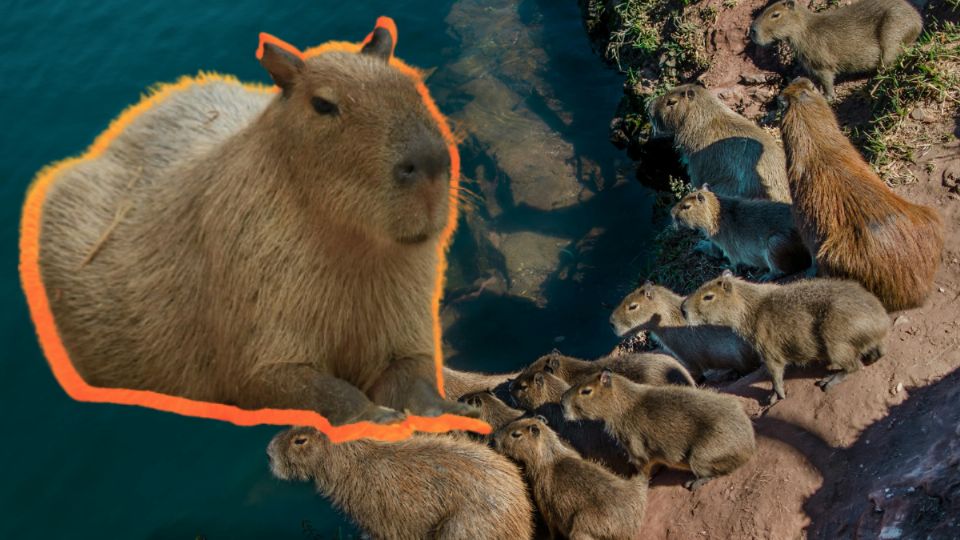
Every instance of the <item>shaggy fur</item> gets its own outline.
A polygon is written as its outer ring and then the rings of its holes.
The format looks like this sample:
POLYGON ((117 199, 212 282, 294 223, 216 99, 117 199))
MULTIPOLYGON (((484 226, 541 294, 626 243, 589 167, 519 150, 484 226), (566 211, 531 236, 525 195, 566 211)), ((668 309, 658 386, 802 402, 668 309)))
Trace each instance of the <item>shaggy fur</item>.
POLYGON ((705 238, 722 251, 723 255, 735 266, 743 265, 766 270, 763 280, 769 280, 801 271, 811 266, 811 258, 793 224, 792 212, 789 204, 771 201, 742 199, 713 194, 706 184, 698 190, 685 196, 670 211, 676 225, 699 231, 705 238))
POLYGON ((522 373, 533 373, 542 371, 557 376, 568 384, 572 384, 605 368, 620 374, 638 383, 656 385, 665 385, 669 384, 694 386, 695 382, 686 368, 670 355, 659 353, 638 353, 619 356, 608 356, 592 361, 583 360, 563 355, 556 350, 541 357, 525 368, 522 373))
POLYGON ((808 79, 797 79, 783 91, 782 98, 786 105, 781 127, 788 160, 790 185, 794 200, 794 220, 808 249, 815 257, 819 275, 855 279, 879 298, 889 312, 922 306, 932 289, 934 277, 941 259, 943 227, 941 218, 933 209, 908 202, 891 191, 843 134, 829 105, 808 79))
POLYGON ((829 99, 834 99, 834 79, 837 74, 865 73, 893 63, 904 48, 913 44, 922 31, 922 17, 906 0, 863 0, 828 11, 813 13, 795 0, 780 0, 767 7, 751 25, 750 38, 759 45, 766 46, 778 41, 785 41, 794 52, 796 58, 807 74, 818 81, 829 99))
POLYGON ((574 539, 639 539, 645 509, 648 478, 642 474, 629 479, 618 477, 597 464, 582 458, 576 451, 565 444, 541 417, 516 420, 494 434, 494 445, 499 451, 523 465, 524 473, 532 488, 534 500, 548 526, 552 538, 564 537, 574 539))
POLYGON ((423 415, 471 412, 466 405, 442 401, 437 390, 431 303, 438 260, 437 239, 447 220, 451 196, 447 148, 413 81, 377 55, 331 52, 302 61, 267 43, 262 62, 284 91, 276 96, 227 82, 191 85, 136 118, 99 158, 70 167, 53 185, 43 207, 40 264, 59 332, 77 370, 90 385, 148 390, 253 409, 267 407, 315 410, 336 424, 365 420, 394 423, 406 410, 423 415), (337 105, 336 113, 316 108, 318 98, 337 105), (94 258, 90 250, 113 227, 94 258))
POLYGON ((726 273, 720 277, 706 283, 684 301, 682 308, 690 324, 712 324, 729 326, 758 350, 773 381, 771 404, 784 397, 783 376, 785 367, 790 364, 804 365, 813 362, 826 362, 831 369, 843 370, 822 380, 817 384, 826 390, 860 368, 863 363, 872 363, 884 354, 883 341, 890 329, 890 321, 882 305, 875 297, 854 281, 830 279, 810 279, 783 285, 749 283, 726 273))
POLYGON ((637 330, 645 330, 665 350, 683 362, 694 379, 699 380, 706 369, 732 369, 741 376, 754 370, 760 365, 759 355, 749 344, 726 327, 709 325, 689 326, 684 319, 680 309, 683 297, 664 287, 648 282, 625 297, 609 318, 614 331, 620 337, 637 330))
POLYGON ((790 195, 787 183, 783 150, 773 138, 752 122, 730 110, 715 96, 703 86, 688 84, 679 86, 648 103, 647 110, 652 127, 652 137, 671 136, 684 161, 692 183, 697 187, 709 182, 716 193, 733 197, 770 199, 775 201, 790 202, 790 195))
POLYGON ((689 469, 696 478, 685 485, 693 491, 714 477, 729 474, 749 460, 755 452, 755 440, 752 424, 736 398, 709 390, 671 386, 639 385, 608 370, 604 371, 570 388, 563 396, 562 403, 566 415, 570 420, 585 419, 604 421, 607 430, 626 447, 635 465, 648 476, 651 467, 658 463, 674 468, 689 469))
POLYGON ((532 505, 519 470, 515 465, 485 446, 468 440, 441 436, 419 435, 397 443, 365 441, 331 444, 323 434, 310 428, 294 428, 277 434, 267 449, 273 474, 284 480, 313 481, 318 491, 349 516, 373 538, 408 539, 441 538, 448 539, 505 538, 528 539, 532 534, 532 505))

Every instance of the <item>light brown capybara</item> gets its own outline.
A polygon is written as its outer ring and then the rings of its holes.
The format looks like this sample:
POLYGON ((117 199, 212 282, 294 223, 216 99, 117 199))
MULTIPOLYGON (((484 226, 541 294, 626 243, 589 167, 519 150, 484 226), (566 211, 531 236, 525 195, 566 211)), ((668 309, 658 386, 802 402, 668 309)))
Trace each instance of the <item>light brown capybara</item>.
POLYGON ((536 360, 525 368, 520 374, 533 373, 542 371, 553 375, 572 385, 584 377, 592 375, 605 368, 609 369, 638 383, 657 385, 664 385, 668 384, 694 386, 696 384, 687 369, 671 355, 655 352, 634 353, 616 356, 608 356, 590 361, 564 355, 557 351, 553 351, 536 360))
POLYGON ((794 220, 806 246, 815 259, 819 276, 853 279, 877 296, 889 312, 922 306, 933 287, 933 280, 941 259, 943 227, 941 218, 933 209, 912 203, 895 194, 878 176, 842 132, 829 105, 808 79, 799 78, 786 88, 781 97, 786 108, 781 125, 787 158, 794 220))
POLYGON ((492 538, 530 539, 532 535, 532 506, 526 486, 516 465, 482 444, 459 438, 429 435, 417 435, 403 441, 392 443, 364 440, 333 444, 321 433, 311 428, 292 428, 275 436, 267 450, 273 474, 283 480, 313 481, 318 491, 349 516, 364 530, 375 538, 419 540, 425 538, 461 539, 492 538))

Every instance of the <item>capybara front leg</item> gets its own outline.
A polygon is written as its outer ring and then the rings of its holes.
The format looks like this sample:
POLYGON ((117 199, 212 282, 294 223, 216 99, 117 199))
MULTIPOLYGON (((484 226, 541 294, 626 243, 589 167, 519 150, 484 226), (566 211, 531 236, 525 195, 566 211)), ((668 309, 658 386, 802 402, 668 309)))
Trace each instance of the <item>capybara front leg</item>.
POLYGON ((452 414, 477 417, 481 411, 465 403, 445 400, 440 396, 437 386, 435 365, 433 358, 427 355, 417 355, 395 358, 370 389, 367 395, 376 403, 415 415, 433 417, 447 413, 452 414))
POLYGON ((334 425, 339 425, 365 421, 386 424, 400 421, 406 416, 400 411, 382 406, 373 402, 358 388, 343 379, 319 373, 309 365, 286 363, 266 366, 257 371, 244 394, 250 398, 244 400, 246 406, 311 410, 318 412, 334 425))

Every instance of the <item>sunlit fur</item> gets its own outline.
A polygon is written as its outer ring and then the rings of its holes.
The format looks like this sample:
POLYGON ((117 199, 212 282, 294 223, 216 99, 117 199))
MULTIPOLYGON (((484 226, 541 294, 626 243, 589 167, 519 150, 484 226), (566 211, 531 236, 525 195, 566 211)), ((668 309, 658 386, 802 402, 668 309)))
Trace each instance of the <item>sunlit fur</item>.
POLYGON ((865 0, 816 13, 810 11, 796 0, 781 0, 768 6, 757 18, 751 28, 752 40, 763 47, 777 41, 786 41, 808 75, 817 79, 830 99, 834 94, 833 82, 837 74, 866 72, 876 70, 879 66, 892 64, 901 51, 915 41, 922 29, 922 19, 916 9, 904 0, 865 0))
POLYGON ((248 408, 274 407, 318 410, 335 424, 361 418, 395 420, 367 398, 401 409, 414 380, 436 389, 431 301, 438 262, 437 242, 452 197, 447 172, 432 181, 405 187, 394 181, 394 168, 415 136, 446 147, 412 80, 375 56, 333 51, 309 59, 290 89, 281 94, 255 90, 227 81, 189 85, 135 119, 101 156, 67 169, 51 188, 42 211, 41 268, 60 335, 79 373, 90 385, 142 389, 248 408), (311 105, 311 98, 320 95, 339 104, 339 115, 319 115, 311 105), (86 260, 117 214, 128 208, 95 257, 86 260), (410 364, 395 371, 399 386, 382 375, 401 358, 410 364))
POLYGON ((719 248, 732 266, 743 265, 765 270, 764 280, 769 280, 806 269, 811 263, 811 258, 793 224, 792 212, 789 204, 780 202, 734 198, 715 194, 705 186, 682 198, 670 211, 675 224, 700 232, 706 239, 719 248))
POLYGON ((786 178, 783 150, 773 138, 753 123, 727 107, 707 89, 698 85, 688 84, 678 86, 648 103, 647 110, 651 123, 653 136, 671 136, 684 161, 692 183, 697 187, 709 182, 715 192, 723 195, 747 198, 760 198, 789 202, 790 196, 786 178))
POLYGON ((736 398, 709 390, 672 386, 638 385, 616 374, 604 372, 571 387, 561 399, 567 418, 605 421, 606 429, 625 446, 637 467, 648 473, 652 466, 659 463, 675 468, 691 470, 698 480, 706 481, 714 477, 728 474, 747 462, 755 452, 755 440, 752 424, 736 398))
POLYGON ((652 338, 662 347, 683 362, 693 377, 698 380, 706 369, 731 369, 740 374, 746 374, 760 366, 760 359, 754 348, 726 327, 711 325, 690 326, 684 319, 680 309, 683 297, 664 287, 648 282, 625 297, 611 315, 610 321, 616 334, 621 336, 638 329, 647 330, 652 338))
POLYGON ((572 448, 563 442, 549 426, 536 418, 523 418, 508 424, 494 434, 494 445, 502 453, 522 464, 532 490, 534 501, 547 524, 552 538, 595 538, 642 539, 641 528, 645 509, 648 478, 644 475, 637 475, 629 479, 621 478, 595 463, 584 459, 572 448))
POLYGON ((891 191, 843 134, 829 105, 808 79, 797 79, 781 94, 786 107, 781 126, 786 151, 795 222, 808 249, 815 257, 819 275, 855 279, 878 296, 889 312, 921 306, 931 291, 941 256, 943 227, 941 218, 933 209, 908 202, 891 191))
POLYGON ((683 307, 690 323, 728 326, 758 350, 774 383, 773 401, 785 397, 783 375, 786 365, 825 362, 830 368, 843 371, 820 382, 824 384, 859 370, 863 362, 873 362, 883 355, 883 341, 889 331, 890 321, 883 307, 875 297, 854 281, 831 279, 808 279, 783 285, 750 283, 730 275, 725 275, 705 283, 684 301, 683 307))
POLYGON ((397 443, 362 441, 332 444, 319 432, 309 428, 294 428, 280 433, 271 442, 267 450, 273 474, 284 480, 313 481, 318 491, 374 538, 406 539, 441 538, 466 539, 485 538, 530 538, 532 534, 532 505, 518 467, 484 445, 464 439, 445 436, 419 435, 397 443))
POLYGON ((594 374, 604 368, 609 369, 639 383, 657 385, 675 384, 692 386, 696 384, 685 367, 672 356, 657 352, 636 353, 621 355, 611 355, 590 361, 570 357, 555 351, 539 358, 524 369, 522 373, 532 373, 542 371, 555 375, 569 384, 574 384, 584 377, 594 374))
POLYGON ((495 430, 518 418, 524 414, 524 411, 517 409, 511 407, 498 398, 491 391, 479 391, 460 396, 460 400, 479 410, 480 414, 479 418, 487 423, 495 430))

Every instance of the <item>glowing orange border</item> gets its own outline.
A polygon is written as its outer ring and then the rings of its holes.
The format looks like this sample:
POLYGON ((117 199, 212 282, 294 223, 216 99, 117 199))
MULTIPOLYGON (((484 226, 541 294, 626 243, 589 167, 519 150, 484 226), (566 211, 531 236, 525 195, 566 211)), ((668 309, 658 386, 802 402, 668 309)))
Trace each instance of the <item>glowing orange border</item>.
MULTIPOLYGON (((59 336, 39 267, 39 241, 43 202, 51 184, 60 173, 81 162, 99 157, 117 136, 140 115, 173 94, 190 86, 221 82, 240 84, 252 91, 267 93, 278 91, 275 87, 239 82, 235 77, 201 72, 195 77, 184 76, 174 83, 157 85, 139 102, 123 111, 81 156, 66 159, 43 167, 29 188, 22 215, 20 243, 20 276, 41 346, 56 378, 68 395, 78 401, 136 405, 178 414, 225 421, 244 426, 262 424, 311 426, 323 431, 334 443, 369 437, 386 441, 405 439, 415 431, 438 432, 461 429, 489 434, 491 426, 479 420, 447 414, 435 418, 412 416, 397 424, 385 425, 363 422, 333 427, 326 418, 313 411, 284 409, 247 410, 228 405, 194 400, 151 391, 90 386, 76 371, 59 336)), ((457 224, 457 192, 460 170, 460 162, 455 140, 446 120, 432 99, 418 70, 391 56, 390 65, 413 79, 419 93, 438 126, 447 145, 451 160, 450 191, 450 208, 447 223, 439 238, 437 277, 432 299, 434 354, 439 392, 443 395, 441 332, 439 309, 446 267, 446 251, 457 224)), ((362 43, 331 41, 301 53, 295 47, 267 34, 261 34, 257 57, 261 55, 264 41, 275 43, 305 59, 331 51, 358 52, 372 36, 372 31, 362 43)), ((396 42, 396 27, 392 19, 380 16, 376 26, 388 29, 396 42)))

